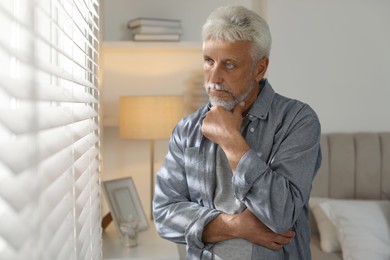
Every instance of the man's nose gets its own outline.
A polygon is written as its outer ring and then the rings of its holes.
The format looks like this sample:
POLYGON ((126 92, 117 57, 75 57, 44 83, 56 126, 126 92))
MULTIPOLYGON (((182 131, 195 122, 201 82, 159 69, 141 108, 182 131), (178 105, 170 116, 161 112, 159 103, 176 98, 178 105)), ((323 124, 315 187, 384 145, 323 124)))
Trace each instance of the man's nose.
POLYGON ((218 84, 222 83, 223 79, 222 74, 222 72, 219 66, 214 66, 210 71, 209 82, 213 83, 218 84))

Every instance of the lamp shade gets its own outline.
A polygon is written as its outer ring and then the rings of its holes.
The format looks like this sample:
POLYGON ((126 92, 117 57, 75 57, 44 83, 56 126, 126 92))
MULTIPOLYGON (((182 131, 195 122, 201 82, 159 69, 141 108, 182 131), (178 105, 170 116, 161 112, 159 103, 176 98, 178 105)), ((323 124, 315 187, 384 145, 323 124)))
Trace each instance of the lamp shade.
POLYGON ((122 96, 120 99, 120 137, 127 139, 152 140, 169 138, 173 129, 180 119, 182 118, 184 106, 182 96, 122 96))

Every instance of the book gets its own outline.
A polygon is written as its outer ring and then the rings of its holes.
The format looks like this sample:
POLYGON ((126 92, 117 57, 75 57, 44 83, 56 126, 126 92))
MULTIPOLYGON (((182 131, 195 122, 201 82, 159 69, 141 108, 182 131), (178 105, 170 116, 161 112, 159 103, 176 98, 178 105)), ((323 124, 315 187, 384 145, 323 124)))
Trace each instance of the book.
POLYGON ((175 27, 157 26, 142 25, 137 27, 132 28, 132 32, 135 34, 181 34, 181 28, 179 27, 175 27))
POLYGON ((152 18, 139 17, 129 21, 128 23, 128 27, 131 28, 147 25, 148 26, 162 26, 180 28, 181 26, 181 21, 179 20, 172 19, 152 18))
POLYGON ((179 41, 180 39, 180 34, 133 34, 133 37, 134 41, 179 41))
POLYGON ((133 37, 134 41, 179 41, 180 39, 180 34, 134 34, 133 37))

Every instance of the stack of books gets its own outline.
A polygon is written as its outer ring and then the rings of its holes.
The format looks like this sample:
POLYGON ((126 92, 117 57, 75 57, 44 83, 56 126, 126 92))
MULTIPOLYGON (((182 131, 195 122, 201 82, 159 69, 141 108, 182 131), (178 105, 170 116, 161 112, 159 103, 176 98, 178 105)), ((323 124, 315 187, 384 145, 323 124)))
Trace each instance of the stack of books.
POLYGON ((134 41, 179 41, 181 34, 181 21, 179 20, 170 19, 148 18, 144 18, 140 17, 142 18, 137 18, 129 21, 128 26, 132 31, 134 41))

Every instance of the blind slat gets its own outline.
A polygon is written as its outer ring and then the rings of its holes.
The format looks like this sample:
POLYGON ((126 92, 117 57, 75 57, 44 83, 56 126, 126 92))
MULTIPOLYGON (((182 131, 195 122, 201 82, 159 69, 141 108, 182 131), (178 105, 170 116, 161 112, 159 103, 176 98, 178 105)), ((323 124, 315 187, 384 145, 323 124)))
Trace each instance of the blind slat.
POLYGON ((84 90, 85 87, 74 87, 71 89, 67 89, 63 87, 56 85, 44 84, 36 86, 35 96, 33 96, 30 90, 31 88, 31 79, 21 80, 0 78, 1 85, 3 89, 10 97, 19 99, 49 101, 68 102, 91 103, 97 103, 96 98, 92 95, 84 90))
MULTIPOLYGON (((48 106, 40 109, 40 115, 36 123, 35 127, 39 130, 44 130, 58 127, 71 124, 80 121, 88 119, 97 116, 97 112, 90 107, 82 106, 78 106, 77 110, 75 109, 60 107, 52 107, 48 106)), ((27 108, 15 110, 9 109, 2 110, 5 112, 0 115, 0 123, 2 124, 15 134, 19 135, 27 133, 31 131, 32 120, 36 111, 27 108)))
MULTIPOLYGON (((93 27, 99 30, 98 26, 97 25, 94 20, 99 16, 93 16, 95 17, 91 17, 91 19, 87 21, 87 23, 82 23, 86 26, 81 26, 80 19, 76 20, 78 22, 74 23, 75 27, 80 34, 84 39, 86 44, 93 49, 94 49, 92 45, 91 46, 87 37, 91 37, 94 41, 98 42, 99 41, 97 37, 93 31, 92 31, 88 25, 88 23, 93 23, 93 27), (86 30, 85 34, 84 30, 86 30)), ((42 8, 38 11, 42 13, 40 13, 39 18, 43 18, 47 17, 50 19, 46 23, 48 22, 50 23, 51 16, 49 12, 43 8, 42 8)), ((60 13, 63 15, 68 19, 78 19, 70 12, 65 9, 60 13)), ((69 39, 73 39, 75 35, 72 35, 66 32, 59 26, 55 23, 54 26, 65 34, 69 39)), ((59 8, 61 8, 65 6, 57 1, 53 3, 59 8)), ((77 45, 79 41, 74 43, 82 49, 84 47, 77 45)), ((85 22, 85 19, 82 19, 82 22, 85 22)), ((45 37, 44 35, 41 36, 45 37)))
POLYGON ((64 221, 57 226, 55 230, 48 230, 48 236, 45 237, 47 248, 44 259, 57 259, 58 252, 66 251, 70 255, 73 248, 74 238, 74 233, 70 231, 72 231, 72 225, 71 221, 72 215, 70 211, 64 221), (48 237, 50 233, 52 237, 48 237))
POLYGON ((24 217, 19 215, 19 214, 11 209, 7 210, 9 211, 4 211, 0 212, 0 218, 2 221, 2 225, 0 225, 0 236, 7 241, 10 247, 12 247, 15 251, 21 248, 23 244, 24 240, 20 240, 20 236, 28 237, 30 230, 19 224, 19 223, 24 221, 24 217))
POLYGON ((20 212, 29 204, 31 197, 33 197, 35 193, 34 177, 32 174, 31 169, 19 175, 17 179, 13 178, 9 176, 3 176, 0 181, 0 196, 8 205, 12 205, 13 211, 20 212), (15 196, 16 193, 19 196, 15 196))
MULTIPOLYGON (((54 132, 50 131, 42 134, 41 138, 38 138, 39 142, 39 147, 37 151, 32 145, 36 142, 35 136, 27 135, 21 137, 16 140, 11 140, 0 145, 0 160, 10 169, 15 173, 19 173, 27 169, 33 165, 36 160, 42 161, 52 155, 71 145, 75 140, 67 133, 68 129, 55 129, 54 132), (63 136, 57 134, 57 132, 65 134, 63 136), (57 137, 61 136, 61 138, 57 137)), ((76 155, 78 159, 89 147, 91 145, 98 143, 98 138, 93 132, 87 136, 85 141, 77 142, 76 145, 76 155)), ((89 130, 88 128, 83 130, 89 130)), ((97 128, 96 124, 94 127, 97 128)), ((76 134, 74 137, 77 138, 76 134)))
MULTIPOLYGON (((20 50, 12 48, 0 41, 0 49, 1 49, 10 55, 15 57, 19 61, 27 65, 27 66, 31 65, 35 65, 39 69, 46 73, 57 76, 60 78, 85 86, 96 90, 97 86, 92 83, 84 78, 77 75, 73 75, 67 72, 60 68, 55 67, 51 63, 41 60, 37 58, 33 61, 31 55, 29 55, 28 50, 20 50)), ((94 78, 97 79, 97 75, 95 75, 94 78)), ((87 67, 84 69, 88 69, 87 67)))

